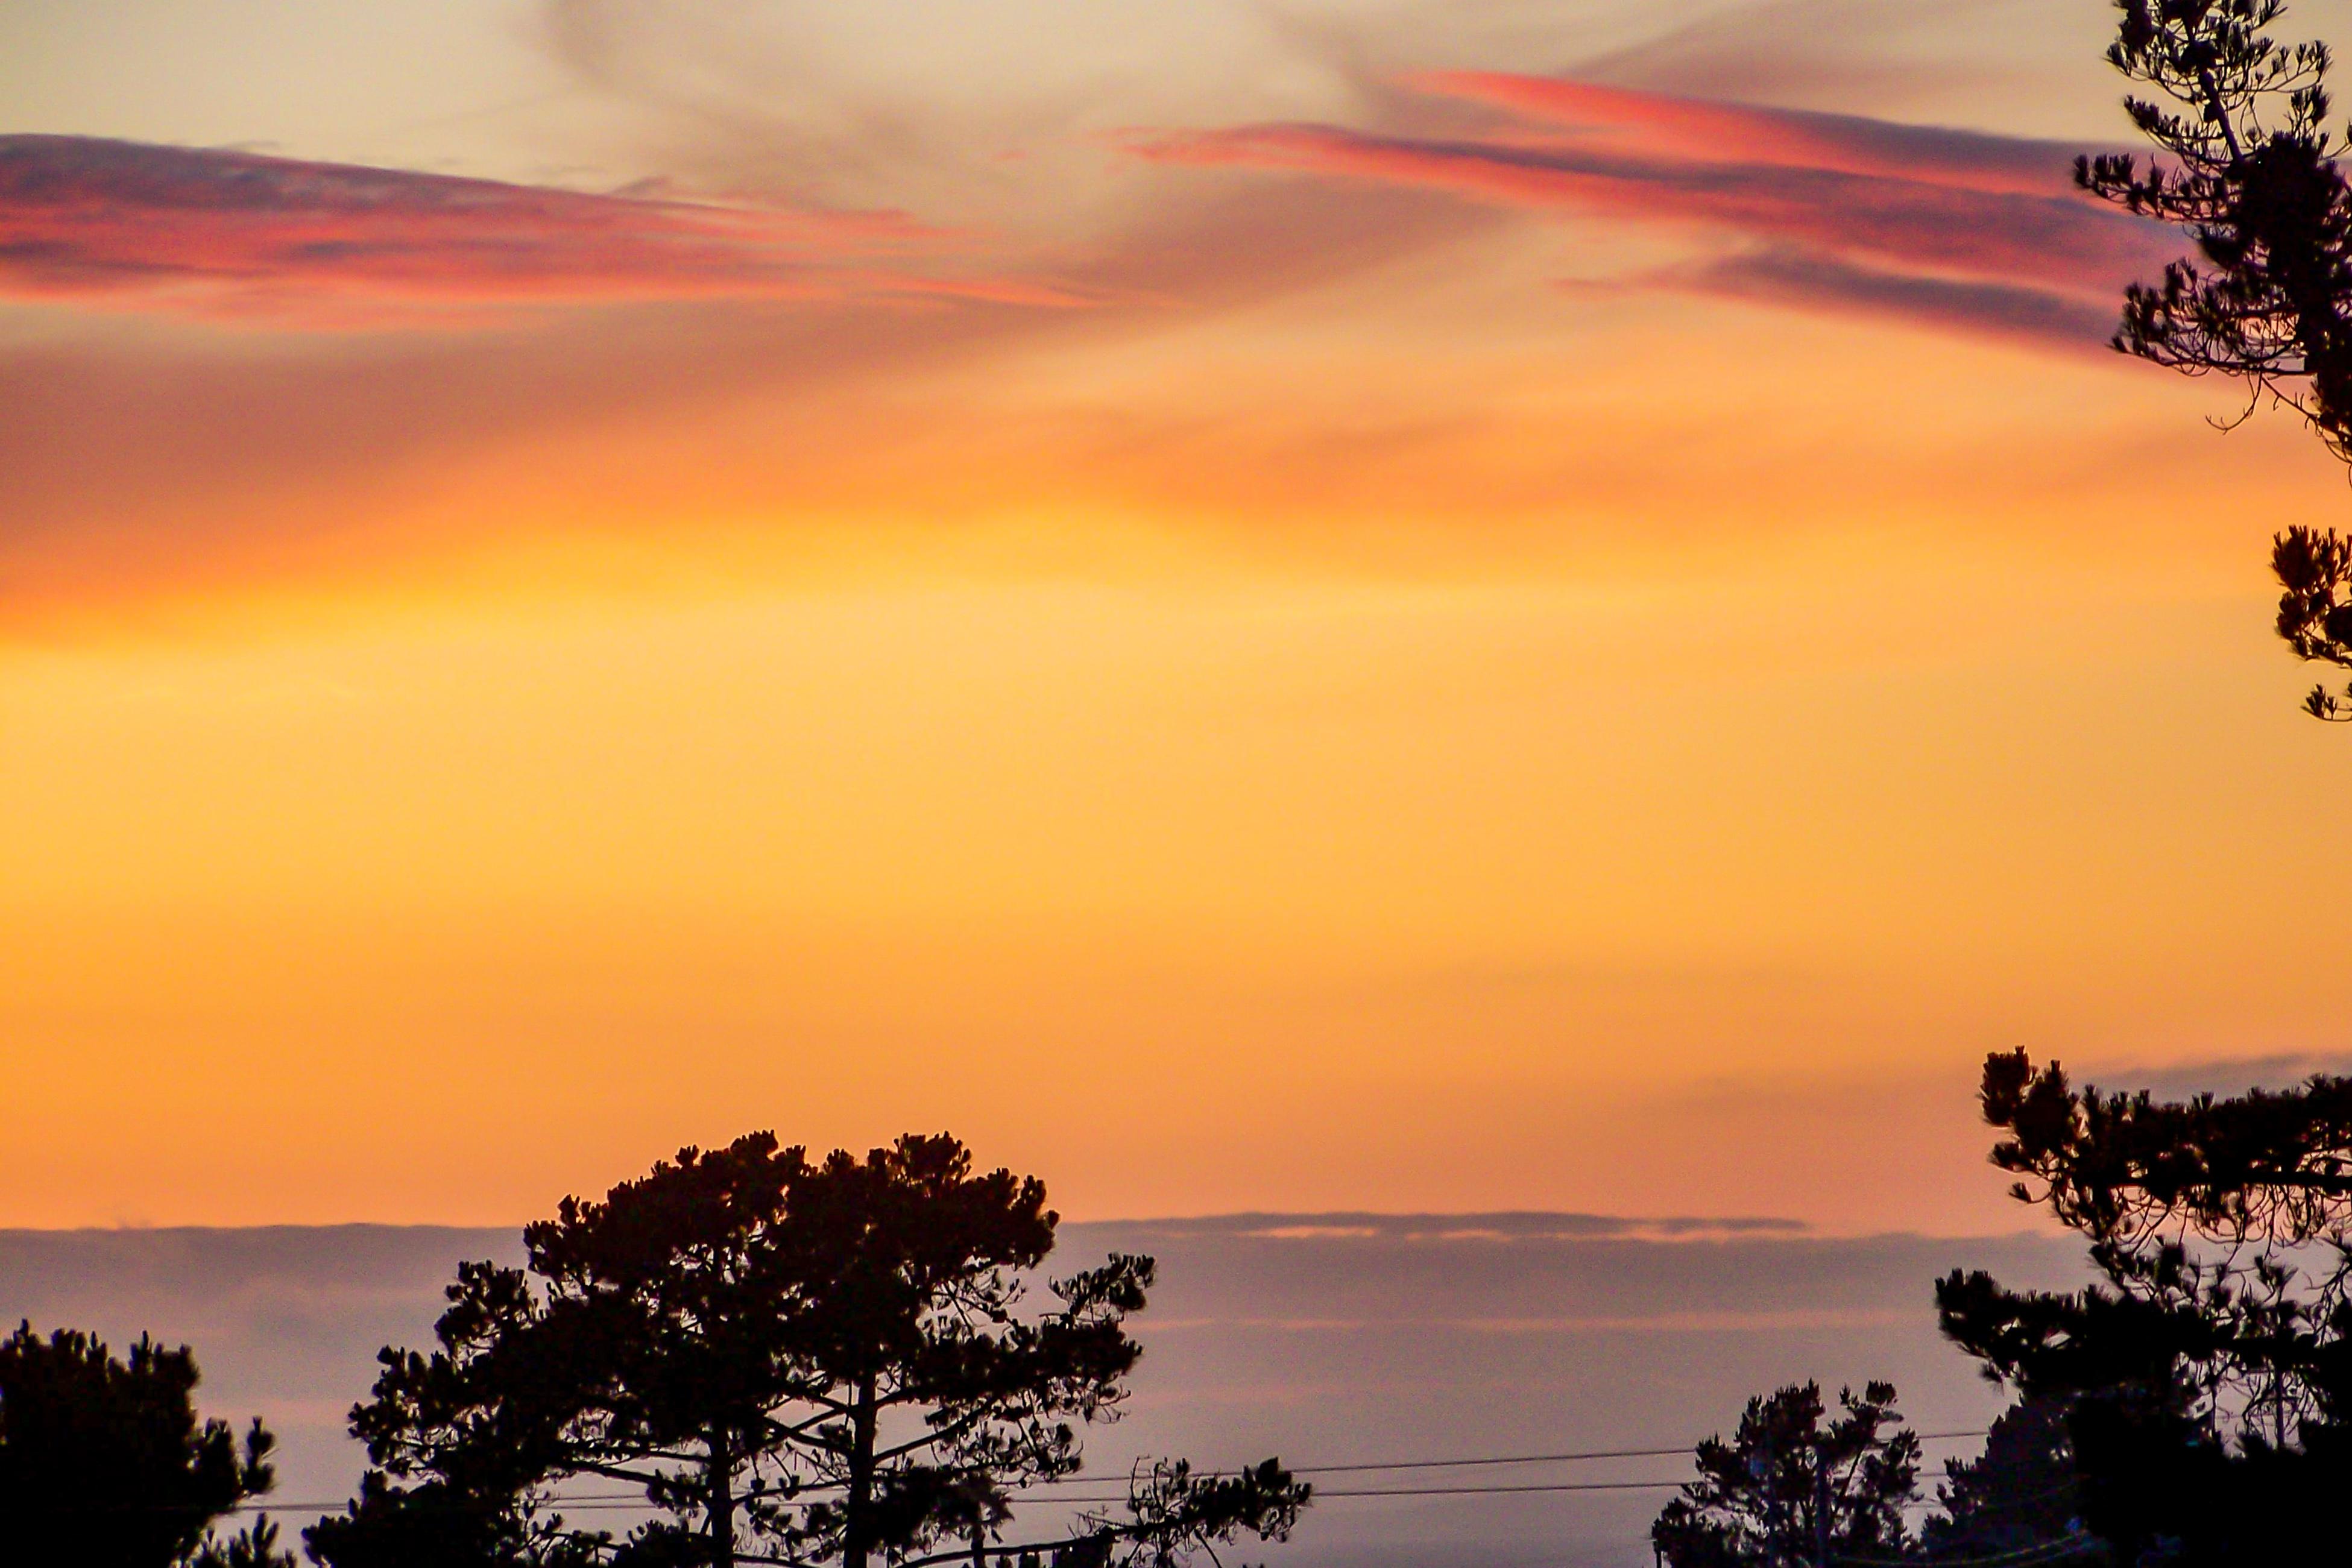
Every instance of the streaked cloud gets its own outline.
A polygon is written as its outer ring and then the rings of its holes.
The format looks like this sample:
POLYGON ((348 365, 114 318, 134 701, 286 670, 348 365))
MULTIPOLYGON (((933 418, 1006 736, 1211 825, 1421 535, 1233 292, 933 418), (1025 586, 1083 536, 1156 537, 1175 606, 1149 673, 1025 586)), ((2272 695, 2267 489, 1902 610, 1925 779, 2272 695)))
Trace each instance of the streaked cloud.
POLYGON ((1699 231, 1734 246, 1732 251, 1635 279, 1790 303, 1902 316, 1930 324, 2079 343, 2104 339, 2120 283, 2161 266, 2175 247, 2160 228, 2095 206, 2067 189, 2068 148, 2050 141, 1664 95, 1487 71, 1418 78, 1423 90, 1506 111, 1507 122, 1486 133, 1441 137, 1387 134, 1319 123, 1279 123, 1138 136, 1137 153, 1162 162, 1297 170, 1378 183, 1436 189, 1483 203, 1699 231))
POLYGON ((1582 55, 1570 74, 1661 90, 1754 100, 1916 103, 1933 96, 1979 103, 2035 70, 2036 57, 2096 64, 2107 28, 2098 7, 2057 8, 2032 0, 1961 0, 1934 7, 1888 5, 1882 0, 1736 0, 1728 5, 1665 5, 1646 8, 1652 24, 1638 39, 1582 55))
POLYGON ((793 299, 856 297, 961 297, 1034 305, 1076 302, 1060 289, 959 269, 942 236, 893 213, 846 213, 694 202, 646 193, 601 194, 446 175, 77 136, 0 136, 0 295, 344 326, 487 307, 697 298, 793 299))
POLYGON ((1833 256, 1798 248, 1769 248, 1651 275, 1647 282, 1724 298, 1893 318, 1913 323, 2071 348, 2102 345, 2113 329, 2113 312, 2105 299, 2018 284, 1906 274, 1854 266, 1833 256))
POLYGON ((1598 83, 1496 72, 1435 72, 1415 79, 1422 90, 1481 102, 1530 119, 1578 129, 1633 133, 1654 148, 1694 159, 1709 160, 1727 148, 1736 149, 1739 163, 1811 168, 1938 183, 1966 189, 2042 196, 2065 188, 2074 159, 2081 150, 2068 143, 1955 129, 1630 89, 1598 83))

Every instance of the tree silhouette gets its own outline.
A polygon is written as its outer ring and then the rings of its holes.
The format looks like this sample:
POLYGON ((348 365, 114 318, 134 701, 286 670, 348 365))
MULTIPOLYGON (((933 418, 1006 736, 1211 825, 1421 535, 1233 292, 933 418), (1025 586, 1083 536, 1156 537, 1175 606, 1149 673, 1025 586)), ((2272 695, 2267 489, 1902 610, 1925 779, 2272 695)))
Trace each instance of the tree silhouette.
POLYGON ((61 1329, 43 1339, 26 1322, 0 1345, 0 1523, 7 1531, 9 1561, 102 1568, 275 1568, 292 1560, 275 1550, 276 1532, 266 1520, 226 1541, 212 1534, 214 1521, 273 1485, 268 1457, 275 1440, 257 1418, 240 1441, 226 1424, 215 1418, 199 1423, 191 1398, 200 1375, 188 1348, 166 1349, 143 1335, 121 1360, 90 1334, 61 1329))
MULTIPOLYGON (((2143 167, 2128 155, 2081 159, 2075 175, 2084 189, 2130 212, 2183 227, 2197 253, 2168 267, 2160 282, 2128 288, 2116 348, 2192 374, 2221 372, 2247 383, 2250 408, 2266 397, 2299 411, 2338 458, 2352 462, 2352 200, 2327 129, 2329 52, 2322 43, 2283 45, 2268 32, 2284 13, 2283 0, 2116 0, 2122 19, 2107 59, 2152 95, 2125 99, 2133 124, 2167 156, 2143 167)), ((2274 537, 2273 564, 2283 589, 2276 628, 2299 657, 2352 667, 2352 538, 2298 524, 2274 537)), ((2352 720, 2352 686, 2340 697, 2317 685, 2306 698, 2305 710, 2326 720, 2352 720)))
POLYGON ((1820 1385, 1810 1382, 1749 1399, 1733 1441, 1709 1437, 1695 1452, 1699 1477, 1663 1511, 1652 1527, 1652 1542, 1669 1568, 1820 1568, 1846 1558, 1903 1559, 1915 1546, 1901 1510, 1916 1492, 1920 1459, 1919 1438, 1901 1427, 1892 1385, 1874 1382, 1857 1398, 1849 1388, 1839 1395, 1843 1414, 1827 1418, 1820 1385))
POLYGON ((1922 1543, 1928 1561, 2026 1556, 2085 1564, 2107 1560, 2105 1546, 2086 1539, 2080 1519, 2079 1483, 2062 1401, 2026 1397, 1994 1420, 1982 1454, 1973 1460, 1947 1459, 1945 1479, 1937 1487, 1938 1511, 1923 1525, 1922 1543))
MULTIPOLYGON (((817 1162, 761 1133, 709 1154, 691 1149, 593 1203, 566 1198, 556 1218, 526 1229, 526 1268, 463 1265, 429 1354, 386 1350, 373 1398, 352 1416, 377 1468, 346 1513, 307 1532, 312 1552, 335 1568, 372 1568, 434 1545, 453 1562, 496 1563, 914 1563, 979 1554, 1008 1531, 1021 1492, 1078 1469, 1083 1425, 1114 1417, 1140 1351, 1123 1327, 1153 1279, 1150 1259, 1121 1256, 1045 1285, 1050 1302, 1032 1306, 1032 1277, 1052 1249, 1056 1220, 1036 1179, 973 1171, 969 1152, 951 1136, 908 1137, 860 1158, 841 1151, 817 1162), (583 1476, 634 1487, 660 1517, 620 1541, 563 1521, 559 1484, 583 1476)), ((1287 1530, 1307 1494, 1276 1467, 1237 1478, 1140 1477, 1127 1517, 1093 1521, 1101 1558, 1287 1530)))
POLYGON ((2030 1397, 2061 1403, 2081 1482, 2080 1515, 2125 1563, 2161 1546, 2187 1564, 2319 1561, 2340 1547, 2340 1525, 2322 1500, 2352 1493, 2352 1079, 2315 1077, 2296 1090, 2171 1103, 2074 1087, 2056 1062, 2039 1070, 2021 1051, 1988 1059, 1981 1097, 1987 1120, 2008 1134, 1992 1151, 1995 1164, 2021 1176, 2013 1192, 2084 1236, 2101 1281, 2077 1292, 2008 1291, 1985 1273, 1951 1273, 1936 1290, 1943 1332, 2030 1397))

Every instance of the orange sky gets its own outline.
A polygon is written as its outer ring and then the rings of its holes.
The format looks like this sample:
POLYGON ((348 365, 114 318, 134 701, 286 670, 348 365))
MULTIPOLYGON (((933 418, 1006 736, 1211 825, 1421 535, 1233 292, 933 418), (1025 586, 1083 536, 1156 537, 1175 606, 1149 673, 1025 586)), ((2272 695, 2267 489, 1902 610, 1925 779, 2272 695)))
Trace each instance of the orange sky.
POLYGON ((2308 679, 2269 635, 2268 535, 2344 507, 2343 474, 2283 417, 2214 434, 2232 398, 2100 350, 2114 289, 2163 243, 2064 195, 2063 150, 2117 138, 2099 4, 1883 4, 1087 5, 528 4, 210 5, 28 4, 1 23, 0 319, 0 1224, 523 1219, 677 1147, 761 1125, 827 1146, 942 1125, 1047 1178, 1066 1212, 1511 1207, 1793 1215, 1842 1228, 2012 1225, 1969 1113, 1972 1063, 2013 1043, 2114 1071, 2346 1054, 2352 983, 2307 892, 2352 750, 2294 707, 2308 679))

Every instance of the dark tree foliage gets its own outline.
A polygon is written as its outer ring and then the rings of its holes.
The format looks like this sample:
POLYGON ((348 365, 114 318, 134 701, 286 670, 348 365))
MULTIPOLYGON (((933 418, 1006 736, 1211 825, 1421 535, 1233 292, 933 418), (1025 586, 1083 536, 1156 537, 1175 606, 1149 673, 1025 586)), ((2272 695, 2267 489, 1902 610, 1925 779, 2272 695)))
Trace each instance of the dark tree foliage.
MULTIPOLYGON (((593 1203, 566 1198, 555 1218, 527 1228, 525 1268, 462 1267, 431 1354, 387 1350, 374 1396, 352 1418, 377 1469, 350 1510, 308 1532, 311 1552, 334 1568, 371 1568, 425 1555, 455 1564, 542 1565, 917 1562, 978 1554, 1004 1540, 1021 1491, 1078 1469, 1082 1426, 1114 1417, 1140 1351, 1123 1327, 1153 1279, 1150 1259, 1119 1256, 1045 1286, 1051 1301, 1033 1304, 1030 1280, 1052 1249, 1056 1221, 1036 1180, 974 1171, 965 1147, 949 1136, 908 1137, 860 1159, 840 1150, 819 1162, 762 1133, 710 1154, 690 1149, 593 1203), (634 1488, 661 1517, 621 1540, 567 1522, 557 1488, 583 1477, 634 1488)), ((1286 1531, 1307 1494, 1274 1469, 1240 1492, 1177 1473, 1174 1487, 1139 1488, 1136 1510, 1104 1538, 1103 1554, 1286 1531)))
POLYGON ((200 1375, 188 1348, 165 1349, 143 1336, 119 1360, 96 1338, 66 1329, 41 1338, 25 1322, 0 1345, 0 1519, 11 1561, 100 1568, 274 1568, 292 1561, 275 1550, 276 1531, 265 1521, 224 1541, 211 1528, 226 1511, 270 1490, 273 1438, 257 1418, 241 1441, 224 1421, 197 1419, 191 1398, 200 1375))
POLYGON ((2063 1403, 2043 1397, 2020 1400, 1993 1422, 1983 1454, 1972 1460, 1947 1459, 1945 1479, 1937 1487, 1938 1511, 1923 1525, 1922 1542, 1929 1562, 2014 1557, 2089 1565, 2110 1561, 2103 1545, 2085 1539, 2080 1518, 2079 1488, 2063 1403))
POLYGON ((359 1497, 349 1503, 343 1514, 323 1518, 302 1532, 310 1556, 331 1568, 583 1568, 609 1560, 613 1549, 608 1534, 568 1531, 562 1515, 543 1507, 534 1487, 528 1484, 505 1492, 467 1488, 436 1476, 398 1484, 379 1469, 363 1475, 359 1497))
POLYGON ((2352 1229, 2352 1077, 2315 1076, 2293 1091, 2254 1091, 2228 1100, 2204 1094, 2186 1102, 2157 1102, 2148 1093, 2101 1095, 2094 1087, 2076 1092, 2057 1062, 2037 1071, 2024 1051, 1990 1055, 1985 1065, 1980 1099, 1987 1122, 2008 1134, 1992 1149, 1992 1163, 2021 1178, 2011 1190, 2021 1201, 2046 1203, 2063 1224, 2094 1239, 2137 1244, 2158 1235, 2201 1236, 2235 1245, 2256 1239, 2287 1245, 2340 1242, 2352 1229))
POLYGON ((1902 1511, 1916 1492, 1920 1462, 1920 1439, 1901 1427, 1892 1385, 1872 1382, 1860 1396, 1841 1390, 1842 1415, 1828 1416, 1819 1385, 1810 1382, 1749 1399, 1733 1441, 1709 1438, 1695 1452, 1699 1477, 1660 1513, 1652 1529, 1653 1542, 1668 1568, 1780 1568, 1852 1559, 1903 1560, 1916 1549, 1902 1511))
POLYGON ((1090 1515, 1105 1564, 1115 1561, 1124 1568, 1181 1568, 1199 1552, 1216 1559, 1215 1547, 1247 1535, 1259 1540, 1286 1541, 1309 1499, 1310 1488, 1294 1481, 1275 1459, 1227 1475, 1196 1475, 1185 1460, 1161 1461, 1141 1467, 1131 1476, 1126 1516, 1090 1515))
POLYGON ((2325 1500, 2352 1493, 2352 1079, 2315 1077, 2297 1090, 2172 1103, 2073 1087, 2057 1063, 2037 1071, 2022 1051, 1989 1058, 1981 1093, 1987 1120, 2007 1134, 1993 1150, 1994 1163, 2021 1177, 2014 1192, 2084 1236, 2101 1281, 2076 1292, 2009 1291, 1983 1272, 1948 1275, 1936 1291, 1944 1332, 2028 1397, 2063 1403, 2080 1481, 2080 1517, 2124 1563, 2160 1552, 2184 1565, 2321 1561, 2340 1547, 2341 1523, 2325 1500))
MULTIPOLYGON (((2220 372, 2243 380, 2256 402, 2267 396, 2301 413, 2337 457, 2352 462, 2352 202, 2326 123, 2332 109, 2325 81, 2331 57, 2322 43, 2282 44, 2268 32, 2284 13, 2282 0, 2116 0, 2122 21, 2107 59, 2151 95, 2125 100, 2132 122, 2165 155, 2145 165, 2120 154, 2081 160, 2075 176, 2084 189, 2131 212, 2185 228, 2197 254, 2168 266, 2160 283, 2129 287, 2116 348, 2194 374, 2220 372)), ((2300 657, 2352 667, 2352 541, 2332 530, 2294 525, 2274 538, 2273 563, 2283 590, 2276 630, 2300 657)), ((2319 686, 2306 698, 2305 710, 2326 720, 2352 720, 2352 687, 2340 698, 2319 686)))

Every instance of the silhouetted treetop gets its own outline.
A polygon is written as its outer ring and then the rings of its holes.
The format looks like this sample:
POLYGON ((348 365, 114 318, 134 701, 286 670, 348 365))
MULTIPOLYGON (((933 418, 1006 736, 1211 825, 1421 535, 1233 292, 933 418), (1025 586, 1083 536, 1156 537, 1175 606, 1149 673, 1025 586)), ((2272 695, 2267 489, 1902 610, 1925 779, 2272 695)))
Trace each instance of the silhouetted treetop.
MULTIPOLYGON (((976 1170, 965 1146, 942 1134, 814 1160, 762 1132, 710 1153, 690 1148, 594 1201, 566 1197, 553 1218, 527 1228, 524 1268, 462 1265, 430 1354, 386 1350, 373 1398, 352 1416, 377 1468, 348 1511, 309 1532, 312 1552, 335 1568, 372 1568, 437 1539, 453 1563, 917 1563, 979 1552, 1010 1528, 1023 1490, 1078 1469, 1081 1426, 1115 1417, 1140 1350, 1124 1327, 1153 1281, 1151 1260, 1122 1255, 1036 1288, 1057 1224, 1036 1179, 976 1170), (662 1516, 620 1542, 563 1521, 557 1485, 582 1475, 634 1485, 662 1516)), ((1242 1490, 1190 1477, 1141 1487, 1124 1523, 1098 1526, 1100 1567, 1150 1542, 1174 1553, 1234 1530, 1285 1531, 1307 1494, 1276 1468, 1242 1490)))
POLYGON ((275 1531, 266 1521, 225 1542, 210 1532, 214 1521, 236 1505, 269 1490, 275 1478, 268 1459, 276 1441, 257 1417, 240 1440, 223 1420, 198 1420, 191 1399, 200 1375, 188 1347, 166 1348, 143 1336, 119 1360, 101 1341, 78 1331, 58 1330, 43 1339, 25 1322, 0 1345, 0 1552, 10 1562, 96 1568, 277 1568, 292 1561, 274 1550, 275 1531))
POLYGON ((1695 1450, 1698 1477, 1660 1512, 1652 1528, 1652 1542, 1667 1568, 1788 1568, 1850 1558, 1902 1559, 1915 1545, 1902 1510, 1916 1493, 1920 1459, 1920 1439, 1900 1424, 1893 1385, 1874 1381, 1858 1396, 1850 1389, 1840 1391, 1841 1414, 1827 1412, 1819 1384, 1808 1382, 1749 1399, 1731 1441, 1711 1437, 1695 1450))
POLYGON ((1998 1166, 2025 1178, 2013 1190, 2021 1201, 2046 1203, 2060 1220, 2096 1239, 2129 1239, 2167 1228, 2232 1242, 2257 1238, 2292 1246, 2319 1239, 2344 1239, 2352 1218, 2352 1077, 2316 1075, 2294 1089, 2160 1103, 2147 1092, 2100 1094, 2095 1087, 2077 1091, 2057 1061, 2037 1070, 2023 1051, 1992 1055, 1986 1063, 1980 1098, 1986 1120, 2006 1134, 1990 1154, 1998 1166))
POLYGON ((2077 1291, 2010 1291, 1984 1273, 1952 1272, 1936 1289, 1943 1332, 1982 1362, 1989 1376, 2064 1410, 2083 1520, 2123 1563, 2159 1551, 2182 1566, 2317 1561, 2340 1526, 2319 1500, 2352 1486, 2352 1251, 2345 1243, 2352 1200, 2345 1177, 2352 1081, 2317 1076, 2297 1090, 2174 1101, 2074 1089, 2056 1063, 2038 1070, 2021 1051, 1990 1057, 1981 1092, 1986 1119, 2004 1132, 1993 1162, 2023 1177, 2013 1192, 2085 1236, 2097 1281, 2077 1291))
POLYGON ((1930 1562, 2064 1552, 2064 1561, 2082 1562, 2107 1557, 2104 1547, 2086 1540, 2081 1525, 2080 1489, 2063 1401, 2026 1397, 1994 1419, 1983 1453, 1974 1459, 1951 1458, 1946 1461, 1946 1479, 1937 1488, 1940 1511, 1923 1526, 1922 1542, 1930 1562))
MULTIPOLYGON (((2218 371, 2244 381, 2254 402, 2266 396, 2300 412, 2338 459, 2352 460, 2352 201, 2327 128, 2329 50, 2321 43, 2282 44, 2268 32, 2284 13, 2281 0, 2116 0, 2122 20, 2106 58, 2149 94, 2125 99, 2131 121, 2165 156, 2144 165, 2126 154, 2079 160, 2075 177, 2085 190, 2130 212, 2182 227, 2196 253, 2168 267, 2159 283, 2129 286, 2116 347, 2194 375, 2218 371)), ((2274 536, 2273 563, 2283 590, 2275 628, 2300 657, 2352 667, 2352 550, 2336 531, 2295 524, 2274 536)), ((2352 706, 2319 686, 2305 700, 2306 711, 2326 719, 2352 719, 2352 706)))
POLYGON ((2280 0, 2121 0, 2122 21, 2108 61, 2157 96, 2126 99, 2134 125, 2169 158, 2143 165, 2127 154, 2080 159, 2075 175, 2084 189, 2127 210, 2187 228, 2200 254, 2168 266, 2160 286, 2131 285, 2116 346, 2151 360, 2194 372, 2219 371, 2241 377, 2302 411, 2338 455, 2352 455, 2352 274, 2345 185, 2329 153, 2326 48, 2316 42, 2284 47, 2264 31, 2284 13, 2280 0))

